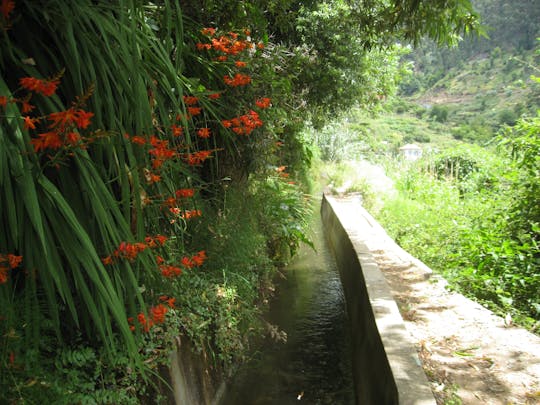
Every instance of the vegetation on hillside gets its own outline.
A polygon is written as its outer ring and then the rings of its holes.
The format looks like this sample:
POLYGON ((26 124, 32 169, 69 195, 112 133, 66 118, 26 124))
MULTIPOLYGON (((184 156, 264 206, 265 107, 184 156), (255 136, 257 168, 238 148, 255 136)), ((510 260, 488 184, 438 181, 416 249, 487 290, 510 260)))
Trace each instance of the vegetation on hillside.
POLYGON ((322 157, 354 169, 358 167, 346 161, 364 159, 381 165, 394 181, 396 190, 388 195, 383 205, 373 190, 378 185, 361 176, 356 184, 346 181, 338 172, 327 168, 328 176, 337 190, 361 192, 365 202, 394 238, 405 248, 445 276, 452 287, 480 301, 499 313, 512 315, 517 322, 537 331, 540 324, 540 246, 539 196, 540 176, 540 127, 539 116, 540 98, 538 49, 532 49, 531 38, 540 34, 539 18, 524 18, 540 11, 538 1, 518 1, 511 7, 504 1, 476 1, 491 38, 467 38, 455 49, 439 49, 428 41, 405 57, 414 71, 401 86, 401 93, 387 104, 388 111, 374 117, 361 111, 348 115, 346 120, 327 127, 317 135, 322 157), (407 143, 416 143, 423 148, 423 158, 416 162, 405 162, 399 155, 399 147, 407 143), (522 21, 508 29, 508 21, 522 21))

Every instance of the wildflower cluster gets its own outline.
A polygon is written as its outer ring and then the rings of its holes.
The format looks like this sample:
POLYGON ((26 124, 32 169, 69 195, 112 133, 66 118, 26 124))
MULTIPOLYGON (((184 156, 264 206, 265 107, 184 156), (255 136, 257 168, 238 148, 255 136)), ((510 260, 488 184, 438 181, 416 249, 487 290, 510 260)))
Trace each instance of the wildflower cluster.
POLYGON ((102 262, 106 265, 112 264, 119 259, 124 259, 133 262, 139 254, 149 248, 153 249, 164 246, 168 238, 162 235, 157 235, 155 236, 147 236, 144 243, 140 242, 130 243, 131 242, 122 241, 112 254, 102 259, 102 262))
MULTIPOLYGON (((229 32, 223 35, 216 36, 217 30, 214 28, 205 28, 200 31, 211 42, 207 43, 197 43, 196 46, 198 50, 205 50, 210 51, 212 50, 219 55, 215 59, 222 62, 227 60, 229 56, 236 56, 247 50, 252 50, 255 46, 249 39, 250 33, 247 29, 244 32, 246 39, 240 39, 239 34, 234 32, 229 32)), ((259 44, 258 47, 261 48, 263 44, 259 44)))
POLYGON ((239 135, 248 135, 255 129, 262 126, 264 124, 260 118, 258 113, 250 109, 249 113, 229 120, 222 120, 222 123, 225 128, 231 128, 232 131, 239 135))
MULTIPOLYGON (((166 319, 166 315, 170 309, 175 309, 175 298, 171 298, 164 295, 159 297, 160 303, 156 305, 151 307, 149 313, 149 317, 142 312, 137 315, 137 322, 142 331, 149 332, 151 328, 156 325, 165 323, 166 319)), ((136 331, 135 320, 133 317, 129 317, 128 320, 129 326, 131 331, 136 331)))
POLYGON ((224 76, 224 83, 228 85, 234 87, 247 85, 251 83, 251 77, 248 75, 243 74, 239 73, 235 73, 234 77, 227 75, 224 76))
POLYGON ((84 102, 92 93, 91 89, 74 103, 71 108, 39 117, 33 117, 29 115, 36 107, 31 103, 34 94, 39 94, 45 97, 52 97, 56 92, 63 72, 60 73, 51 79, 40 79, 33 77, 24 77, 19 80, 20 88, 29 91, 27 95, 21 98, 14 98, 10 99, 6 96, 0 96, 0 106, 4 107, 10 102, 19 103, 22 114, 23 128, 29 131, 37 131, 36 136, 30 140, 35 152, 47 150, 71 149, 75 147, 84 147, 94 140, 90 137, 83 139, 79 131, 89 127, 94 114, 83 109, 84 102))
POLYGON ((23 257, 12 254, 0 254, 0 284, 3 284, 7 282, 8 275, 8 271, 17 268, 21 264, 23 257))

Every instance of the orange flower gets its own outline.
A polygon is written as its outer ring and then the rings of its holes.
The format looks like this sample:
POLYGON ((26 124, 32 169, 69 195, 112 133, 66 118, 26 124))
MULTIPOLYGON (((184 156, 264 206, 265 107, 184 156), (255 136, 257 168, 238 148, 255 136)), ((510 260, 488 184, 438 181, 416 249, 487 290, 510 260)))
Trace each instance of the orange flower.
POLYGON ((180 189, 176 190, 175 194, 177 198, 189 198, 194 196, 194 189, 184 188, 186 189, 180 189))
POLYGON ((215 28, 203 28, 201 31, 201 32, 203 35, 212 36, 215 34, 216 30, 215 28))
POLYGON ((247 63, 242 61, 236 61, 235 63, 236 67, 242 68, 247 66, 247 63))
POLYGON ((239 135, 248 135, 255 129, 263 125, 263 123, 260 119, 258 113, 252 110, 247 114, 243 115, 239 117, 236 117, 228 121, 222 121, 223 125, 228 128, 231 128, 233 132, 239 135))
POLYGON ((196 266, 202 266, 202 265, 207 258, 206 253, 204 250, 202 250, 192 257, 192 261, 194 262, 196 266))
POLYGON ((149 171, 145 173, 145 177, 148 184, 152 184, 157 183, 161 181, 161 176, 156 174, 149 171))
POLYGON ((37 154, 40 150, 44 150, 48 148, 53 149, 57 149, 62 148, 63 144, 62 140, 57 132, 49 132, 43 133, 38 135, 38 138, 32 139, 31 142, 34 147, 34 150, 37 154))
POLYGON ((135 144, 141 145, 145 145, 147 142, 146 138, 142 136, 132 136, 131 138, 131 142, 135 144))
POLYGON ((181 126, 177 126, 173 124, 174 125, 171 125, 172 132, 173 136, 177 137, 181 136, 183 132, 183 128, 181 126))
POLYGON ((200 114, 202 110, 202 108, 198 107, 188 107, 188 112, 191 116, 195 116, 200 114))
POLYGON ((145 241, 148 247, 153 248, 164 245, 168 239, 166 236, 158 234, 158 235, 151 237, 153 236, 146 236, 145 241))
POLYGON ((218 99, 222 96, 221 95, 220 93, 212 93, 214 94, 209 94, 208 97, 210 99, 218 99))
POLYGON ((181 261, 181 264, 185 267, 189 269, 193 267, 194 265, 190 257, 183 257, 181 261))
POLYGON ((262 98, 255 101, 256 106, 262 109, 264 109, 270 107, 271 103, 271 99, 269 98, 262 98))
POLYGON ((166 302, 167 304, 170 308, 174 308, 175 304, 175 300, 177 300, 173 297, 169 298, 168 296, 164 295, 163 295, 159 297, 159 300, 163 302, 166 302))
POLYGON ((196 48, 199 50, 210 50, 212 48, 211 44, 204 44, 199 42, 199 43, 196 44, 196 48))
POLYGON ((147 320, 144 314, 143 313, 139 313, 137 316, 137 319, 144 332, 148 332, 153 325, 153 324, 152 320, 147 320))
POLYGON ((49 114, 48 118, 51 122, 50 128, 58 127, 62 131, 68 126, 75 124, 79 128, 85 129, 91 124, 90 119, 94 114, 91 112, 87 112, 83 110, 71 108, 67 110, 49 114))
POLYGON ((5 107, 7 104, 8 100, 7 96, 0 96, 0 107, 5 107))
POLYGON ((122 241, 117 249, 113 252, 113 256, 116 257, 126 259, 129 261, 134 261, 137 255, 149 247, 146 244, 138 242, 134 243, 130 243, 128 242, 122 241))
POLYGON ((25 116, 24 119, 24 124, 23 122, 24 129, 36 129, 35 123, 39 121, 39 119, 37 118, 32 118, 28 116, 25 116))
POLYGON ((70 132, 68 132, 65 137, 68 144, 71 145, 75 145, 81 140, 81 136, 77 133, 72 131, 70 132))
POLYGON ((35 107, 27 101, 22 101, 22 113, 25 114, 31 112, 35 107))
POLYGON ((22 261, 23 258, 24 257, 11 254, 9 254, 8 253, 7 258, 9 265, 10 268, 13 269, 19 266, 22 261))
POLYGON ((4 266, 0 266, 0 284, 3 284, 7 282, 8 276, 7 271, 8 273, 8 268, 4 266))
POLYGON ((170 265, 164 265, 164 264, 159 266, 162 275, 167 278, 172 278, 178 276, 182 274, 182 270, 181 268, 170 265))
POLYGON ((43 95, 48 97, 53 95, 56 91, 57 87, 60 82, 59 80, 43 80, 32 77, 24 77, 19 80, 21 86, 27 90, 32 91, 43 94, 43 95))
POLYGON ((249 75, 245 75, 238 73, 232 78, 227 75, 223 77, 225 84, 234 87, 247 85, 252 82, 251 81, 251 77, 249 75))
POLYGON ((108 256, 101 259, 101 260, 104 265, 111 265, 113 262, 113 260, 111 256, 110 255, 108 256))
POLYGON ((159 304, 156 306, 151 308, 150 311, 152 316, 152 320, 154 324, 157 324, 164 323, 166 314, 168 312, 168 308, 164 305, 163 304, 159 304))
POLYGON ((194 96, 183 96, 183 100, 186 105, 191 106, 195 105, 197 104, 199 100, 198 97, 194 96))
POLYGON ((202 214, 201 210, 187 210, 181 216, 182 218, 187 219, 188 219, 201 216, 202 214))
POLYGON ((184 156, 185 161, 190 165, 199 165, 211 156, 212 152, 211 150, 203 150, 201 151, 196 152, 192 153, 189 153, 184 156))
POLYGON ((197 135, 201 138, 209 138, 211 134, 211 132, 209 128, 205 127, 206 128, 202 128, 197 131, 197 135))

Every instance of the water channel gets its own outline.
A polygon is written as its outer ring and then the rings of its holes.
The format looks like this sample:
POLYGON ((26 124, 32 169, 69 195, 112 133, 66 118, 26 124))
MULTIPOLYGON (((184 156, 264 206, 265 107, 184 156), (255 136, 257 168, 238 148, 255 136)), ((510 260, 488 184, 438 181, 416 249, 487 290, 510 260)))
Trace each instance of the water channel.
POLYGON ((315 251, 304 245, 294 260, 284 271, 285 278, 277 284, 278 295, 270 305, 269 322, 288 334, 286 343, 268 340, 258 352, 236 374, 221 405, 280 405, 295 404, 348 405, 354 403, 354 392, 352 374, 350 332, 347 321, 344 296, 337 268, 332 254, 326 244, 318 211, 314 213, 311 237, 315 245, 315 251))

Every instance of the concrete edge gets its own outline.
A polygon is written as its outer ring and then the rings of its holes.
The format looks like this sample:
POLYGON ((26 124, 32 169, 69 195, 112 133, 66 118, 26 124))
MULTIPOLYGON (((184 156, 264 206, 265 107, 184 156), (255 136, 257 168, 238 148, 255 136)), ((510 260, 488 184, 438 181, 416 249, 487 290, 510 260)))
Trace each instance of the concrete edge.
MULTIPOLYGON (((390 404, 435 405, 436 403, 414 346, 414 341, 406 328, 396 303, 393 298, 383 275, 367 247, 357 235, 361 230, 351 229, 355 222, 347 219, 346 214, 350 214, 350 210, 344 210, 338 201, 332 197, 323 194, 321 209, 325 231, 328 240, 336 258, 344 290, 351 325, 353 346, 353 372, 357 389, 357 404, 390 404)), ((363 209, 358 201, 358 210, 363 209)))

